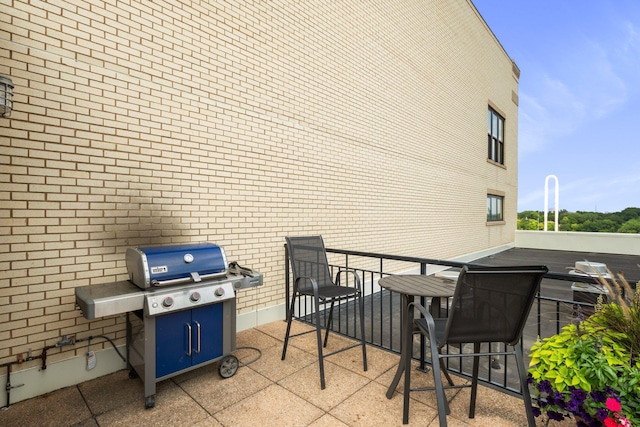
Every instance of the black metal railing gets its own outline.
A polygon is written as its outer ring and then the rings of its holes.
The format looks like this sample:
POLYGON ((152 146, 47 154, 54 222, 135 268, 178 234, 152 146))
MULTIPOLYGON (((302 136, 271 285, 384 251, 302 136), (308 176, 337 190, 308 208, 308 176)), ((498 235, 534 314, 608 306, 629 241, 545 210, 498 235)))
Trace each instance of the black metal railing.
MULTIPOLYGON (((425 275, 441 269, 459 269, 466 265, 479 267, 484 264, 465 263, 454 261, 412 257, 326 248, 333 277, 340 270, 354 270, 361 278, 365 303, 365 335, 368 344, 399 354, 401 348, 402 312, 401 299, 399 295, 380 288, 376 282, 381 278, 402 271, 415 271, 425 275)), ((545 295, 546 291, 552 294, 571 292, 569 282, 598 283, 588 276, 549 272, 544 280, 533 307, 523 335, 523 347, 526 356, 536 339, 553 335, 566 325, 573 322, 592 311, 594 304, 588 301, 573 301, 572 294, 567 298, 545 295)), ((480 379, 483 383, 511 394, 521 394, 515 362, 511 357, 481 361, 480 379)), ((334 309, 331 331, 353 338, 359 339, 358 312, 354 302, 348 302, 334 309)), ((294 309, 294 317, 311 323, 312 305, 310 298, 299 298, 294 309)), ((448 369, 464 376, 471 377, 471 367, 462 362, 463 358, 448 358, 448 369)), ((422 369, 427 362, 425 337, 420 336, 420 342, 414 345, 414 358, 420 360, 422 369)), ((290 305, 291 282, 288 251, 285 244, 286 297, 287 311, 290 305)), ((445 302, 441 308, 445 313, 448 308, 445 302)), ((501 343, 491 343, 492 346, 505 346, 501 343)), ((451 351, 464 351, 460 348, 451 351)), ((425 305, 424 297, 421 303, 425 305)))

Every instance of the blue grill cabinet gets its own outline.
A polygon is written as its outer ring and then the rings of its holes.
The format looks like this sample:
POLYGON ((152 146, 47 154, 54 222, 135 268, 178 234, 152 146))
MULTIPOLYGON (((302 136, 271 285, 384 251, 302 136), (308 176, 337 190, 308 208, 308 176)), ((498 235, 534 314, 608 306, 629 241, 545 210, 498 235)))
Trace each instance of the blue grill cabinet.
MULTIPOLYGON (((161 381, 219 360, 219 374, 225 378, 232 376, 238 368, 237 358, 231 354, 236 348, 236 302, 231 283, 218 283, 216 287, 202 290, 201 284, 184 288, 185 295, 225 289, 224 293, 231 292, 232 297, 193 308, 169 312, 165 314, 147 315, 145 309, 127 313, 127 347, 130 373, 132 377, 139 376, 143 379, 145 392, 145 408, 152 408, 155 404, 156 384, 161 381)), ((164 297, 154 294, 152 298, 145 298, 148 303, 153 304, 152 300, 164 297)))

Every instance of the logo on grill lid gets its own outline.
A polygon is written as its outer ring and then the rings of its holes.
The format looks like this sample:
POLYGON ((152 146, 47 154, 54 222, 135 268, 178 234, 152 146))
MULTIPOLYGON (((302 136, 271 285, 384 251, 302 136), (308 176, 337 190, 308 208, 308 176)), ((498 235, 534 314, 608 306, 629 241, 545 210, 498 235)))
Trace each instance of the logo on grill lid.
POLYGON ((150 269, 152 274, 159 274, 166 273, 168 272, 168 268, 165 264, 165 266, 155 266, 150 269))

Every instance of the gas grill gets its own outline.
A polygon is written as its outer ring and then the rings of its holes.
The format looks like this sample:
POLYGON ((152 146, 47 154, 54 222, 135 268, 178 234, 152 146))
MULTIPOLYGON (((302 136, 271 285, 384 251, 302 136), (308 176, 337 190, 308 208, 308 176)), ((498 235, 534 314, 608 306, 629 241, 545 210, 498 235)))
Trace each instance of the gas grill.
POLYGON ((232 355, 236 345, 236 291, 262 285, 262 274, 234 263, 228 264, 224 250, 220 246, 207 242, 203 243, 129 248, 126 253, 126 265, 130 280, 76 288, 76 301, 87 320, 126 312, 127 352, 127 364, 131 378, 140 376, 144 383, 146 409, 154 407, 157 382, 217 361, 219 374, 224 378, 232 377, 238 369, 238 359, 232 355))

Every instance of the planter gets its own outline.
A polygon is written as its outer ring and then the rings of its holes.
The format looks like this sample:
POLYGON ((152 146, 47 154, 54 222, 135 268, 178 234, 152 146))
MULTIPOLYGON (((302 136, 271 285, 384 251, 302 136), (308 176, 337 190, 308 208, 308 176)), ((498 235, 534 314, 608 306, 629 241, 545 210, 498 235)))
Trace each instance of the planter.
POLYGON ((552 420, 563 420, 569 413, 575 418, 577 426, 640 426, 640 366, 632 359, 630 351, 619 342, 624 342, 624 337, 620 333, 603 330, 597 326, 598 312, 589 321, 568 325, 558 334, 535 343, 531 348, 530 383, 534 386, 532 395, 536 400, 536 416, 545 416, 552 420))

